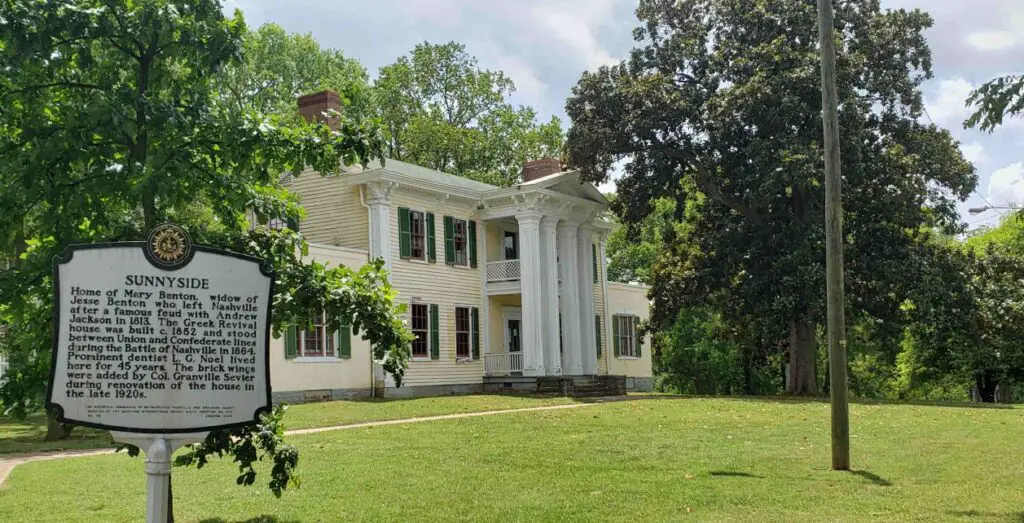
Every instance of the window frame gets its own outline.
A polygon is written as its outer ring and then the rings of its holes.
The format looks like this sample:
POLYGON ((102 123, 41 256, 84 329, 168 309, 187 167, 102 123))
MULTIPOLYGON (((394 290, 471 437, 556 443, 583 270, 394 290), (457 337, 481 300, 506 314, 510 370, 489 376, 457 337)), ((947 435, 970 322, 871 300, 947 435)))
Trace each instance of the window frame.
POLYGON ((416 261, 427 262, 429 247, 427 244, 429 236, 427 229, 428 225, 427 215, 428 211, 418 210, 409 208, 409 260, 416 261), (420 241, 421 251, 421 256, 415 256, 416 241, 418 237, 420 241), (421 229, 418 235, 415 231, 416 218, 417 214, 420 217, 421 229))
POLYGON ((624 314, 620 315, 614 315, 615 321, 619 322, 618 327, 619 358, 626 359, 636 359, 640 358, 636 354, 636 325, 638 322, 638 317, 633 315, 624 314))
POLYGON ((414 361, 431 361, 430 346, 430 338, 431 334, 430 323, 430 304, 422 302, 412 302, 409 309, 410 319, 409 323, 411 331, 415 337, 410 348, 410 358, 414 361), (416 328, 416 307, 422 307, 424 312, 423 316, 424 328, 420 329, 416 328), (424 355, 417 355, 415 351, 418 342, 422 342, 424 349, 424 355), (422 332, 424 337, 420 338, 418 332, 422 332))
POLYGON ((452 217, 452 236, 454 259, 452 265, 456 267, 470 267, 469 237, 469 220, 452 217), (460 235, 458 230, 460 223, 462 227, 461 240, 462 244, 461 255, 462 258, 460 262, 460 235))
POLYGON ((295 357, 290 360, 297 362, 320 361, 333 361, 340 360, 338 353, 338 348, 335 342, 335 332, 327 332, 328 324, 327 318, 325 312, 321 312, 314 323, 313 328, 317 330, 316 337, 320 350, 314 353, 310 354, 306 352, 307 342, 307 338, 311 333, 299 326, 293 326, 288 328, 295 329, 295 336, 296 348, 295 357))
POLYGON ((454 308, 455 333, 454 340, 455 354, 457 362, 464 362, 473 361, 472 354, 472 337, 473 333, 472 324, 472 307, 468 305, 456 305, 454 308), (459 311, 465 311, 465 330, 459 330, 459 311), (464 355, 459 353, 460 337, 464 335, 465 341, 465 347, 466 351, 464 355))

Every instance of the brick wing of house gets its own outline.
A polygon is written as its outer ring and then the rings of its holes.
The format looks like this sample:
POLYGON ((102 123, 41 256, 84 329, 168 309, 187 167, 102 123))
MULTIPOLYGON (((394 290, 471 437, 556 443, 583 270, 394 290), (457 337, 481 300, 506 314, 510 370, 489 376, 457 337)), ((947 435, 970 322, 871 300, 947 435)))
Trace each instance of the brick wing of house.
MULTIPOLYGON (((399 300, 407 305, 407 324, 416 337, 403 386, 399 388, 373 364, 366 342, 346 332, 326 332, 323 319, 310 331, 294 328, 271 344, 271 375, 275 401, 295 402, 365 396, 411 396, 510 390, 586 394, 611 394, 652 389, 650 343, 636 332, 636 325, 649 314, 645 287, 606 281, 605 239, 614 226, 599 217, 609 203, 592 184, 580 181, 577 172, 563 170, 556 159, 542 159, 524 165, 522 184, 502 188, 395 160, 347 170, 338 176, 300 175, 287 184, 300 196, 307 218, 298 226, 311 245, 309 257, 320 262, 358 267, 371 259, 383 258, 399 300)), ((332 106, 332 92, 300 98, 300 111, 313 118, 332 106)))

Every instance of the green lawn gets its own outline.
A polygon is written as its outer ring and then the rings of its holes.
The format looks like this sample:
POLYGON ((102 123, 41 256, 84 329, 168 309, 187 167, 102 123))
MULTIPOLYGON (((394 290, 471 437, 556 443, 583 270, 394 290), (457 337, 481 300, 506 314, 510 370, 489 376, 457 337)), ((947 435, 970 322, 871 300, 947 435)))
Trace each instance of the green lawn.
MULTIPOLYGON (((544 521, 569 520, 654 521, 674 520, 821 521, 929 521, 958 519, 1024 522, 1024 410, 856 404, 851 409, 854 474, 829 471, 828 404, 815 402, 664 398, 604 404, 578 409, 533 412, 311 434, 292 438, 301 450, 302 487, 276 499, 264 488, 234 487, 234 468, 221 460, 204 470, 176 469, 174 485, 178 521, 280 521, 544 521)), ((135 521, 143 518, 145 481, 142 460, 115 455, 26 464, 17 468, 0 492, 0 521, 135 521)))
MULTIPOLYGON (((285 416, 287 429, 296 429, 425 416, 510 409, 573 403, 574 399, 562 397, 540 397, 497 395, 473 395, 385 400, 342 401, 293 405, 285 416)), ((46 431, 46 421, 44 416, 38 414, 23 422, 17 422, 9 418, 0 417, 0 454, 37 452, 70 449, 82 449, 110 447, 114 445, 107 431, 93 430, 80 427, 75 428, 70 439, 53 442, 42 441, 46 431)))

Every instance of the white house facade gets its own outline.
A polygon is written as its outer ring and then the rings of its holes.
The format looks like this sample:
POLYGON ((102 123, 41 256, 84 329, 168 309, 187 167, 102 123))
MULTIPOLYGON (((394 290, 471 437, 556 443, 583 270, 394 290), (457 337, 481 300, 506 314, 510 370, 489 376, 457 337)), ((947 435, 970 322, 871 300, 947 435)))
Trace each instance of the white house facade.
POLYGON ((311 172, 290 180, 290 189, 300 196, 307 216, 298 227, 313 246, 309 256, 325 263, 358 266, 371 259, 383 258, 399 300, 407 306, 406 320, 416 339, 411 348, 411 361, 401 388, 372 364, 369 346, 351 333, 326 333, 321 325, 311 333, 291 328, 285 336, 272 342, 271 375, 275 400, 292 402, 368 395, 385 396, 430 395, 503 390, 594 393, 652 389, 650 342, 637 334, 636 325, 649 315, 645 287, 607 282, 605 241, 613 226, 599 217, 609 203, 592 184, 581 182, 576 171, 562 171, 556 159, 527 163, 522 184, 502 188, 393 160, 325 178, 311 172))

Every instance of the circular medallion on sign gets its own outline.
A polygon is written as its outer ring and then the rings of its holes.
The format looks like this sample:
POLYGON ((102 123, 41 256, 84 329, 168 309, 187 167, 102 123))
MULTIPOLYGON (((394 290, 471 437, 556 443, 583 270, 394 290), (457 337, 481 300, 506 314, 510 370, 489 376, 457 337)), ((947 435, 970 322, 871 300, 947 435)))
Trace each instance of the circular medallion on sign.
POLYGON ((151 262, 163 268, 176 268, 181 266, 191 259, 192 249, 191 240, 185 230, 175 224, 167 223, 156 226, 151 232, 145 246, 146 253, 151 262))

